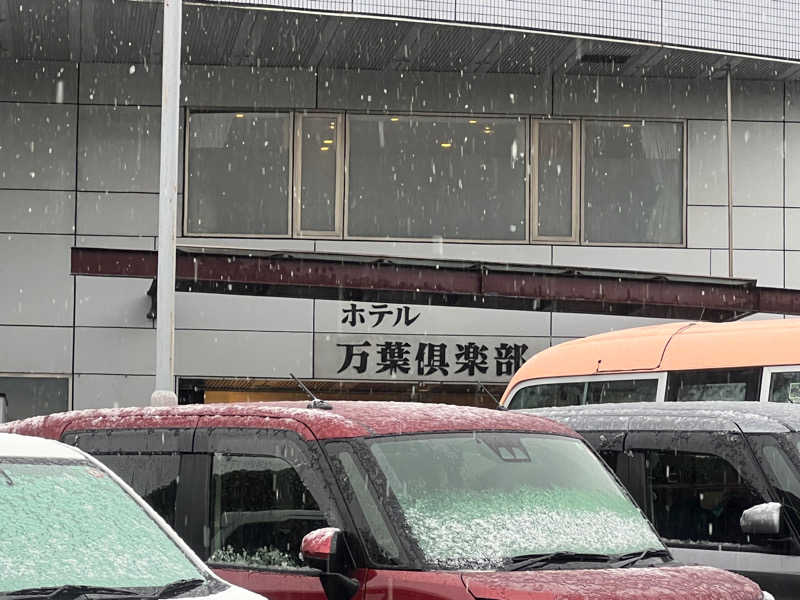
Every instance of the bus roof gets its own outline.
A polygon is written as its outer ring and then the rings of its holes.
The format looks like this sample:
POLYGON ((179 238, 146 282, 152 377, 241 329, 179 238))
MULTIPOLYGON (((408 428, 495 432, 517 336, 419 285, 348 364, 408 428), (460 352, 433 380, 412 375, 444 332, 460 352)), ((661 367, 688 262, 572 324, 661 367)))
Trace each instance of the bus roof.
POLYGON ((767 319, 724 323, 688 322, 673 322, 653 326, 627 329, 592 336, 559 344, 534 355, 516 373, 507 387, 504 397, 519 382, 539 378, 633 372, 652 372, 682 370, 788 365, 800 364, 800 319, 767 319))

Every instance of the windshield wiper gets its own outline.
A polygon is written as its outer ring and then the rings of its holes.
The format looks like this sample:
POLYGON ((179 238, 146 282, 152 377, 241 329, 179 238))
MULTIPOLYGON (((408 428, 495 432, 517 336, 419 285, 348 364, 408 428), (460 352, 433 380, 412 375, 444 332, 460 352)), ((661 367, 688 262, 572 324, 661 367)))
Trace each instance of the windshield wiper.
POLYGON ((618 562, 614 563, 612 566, 616 568, 624 568, 632 566, 642 560, 655 557, 671 558, 670 552, 666 549, 657 549, 651 548, 638 553, 633 553, 622 555, 618 557, 618 562))
POLYGON ((207 583, 207 580, 198 578, 194 579, 185 579, 176 581, 166 585, 152 595, 151 597, 157 599, 171 598, 185 592, 189 591, 207 583))
POLYGON ((500 569, 507 571, 527 570, 540 568, 547 565, 574 562, 609 562, 615 557, 605 554, 578 553, 562 551, 552 553, 520 555, 509 558, 500 569))
POLYGON ((34 598, 36 597, 47 598, 51 600, 67 600, 87 594, 93 594, 112 596, 122 596, 142 598, 148 595, 130 589, 98 586, 76 585, 67 584, 67 585, 47 587, 30 588, 26 588, 8 592, 3 592, 0 597, 21 597, 34 598))

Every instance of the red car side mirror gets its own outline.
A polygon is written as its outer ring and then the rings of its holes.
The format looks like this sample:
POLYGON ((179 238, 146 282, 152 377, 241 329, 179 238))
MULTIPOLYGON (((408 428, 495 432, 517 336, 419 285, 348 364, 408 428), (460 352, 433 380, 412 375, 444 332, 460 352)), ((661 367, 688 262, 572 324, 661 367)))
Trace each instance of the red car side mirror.
POLYGON ((312 531, 305 536, 301 543, 301 552, 305 564, 321 572, 320 579, 328 600, 349 600, 357 593, 360 582, 345 575, 346 568, 345 561, 347 554, 344 541, 344 534, 339 528, 327 527, 312 531))

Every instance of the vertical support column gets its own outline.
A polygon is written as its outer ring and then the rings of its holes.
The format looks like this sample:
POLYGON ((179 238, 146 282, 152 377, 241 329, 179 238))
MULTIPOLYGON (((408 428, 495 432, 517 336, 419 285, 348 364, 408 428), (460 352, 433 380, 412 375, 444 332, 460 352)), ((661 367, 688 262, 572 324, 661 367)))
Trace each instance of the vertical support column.
POLYGON ((732 221, 733 217, 732 162, 732 100, 731 77, 730 67, 727 72, 726 80, 727 84, 727 172, 728 210, 728 277, 733 277, 733 225, 732 221))
POLYGON ((182 0, 164 0, 164 14, 162 68, 162 92, 160 150, 160 180, 157 296, 156 345, 156 375, 155 390, 151 398, 151 405, 177 405, 177 396, 174 390, 174 332, 175 310, 176 214, 178 173, 179 98, 182 30, 182 0))

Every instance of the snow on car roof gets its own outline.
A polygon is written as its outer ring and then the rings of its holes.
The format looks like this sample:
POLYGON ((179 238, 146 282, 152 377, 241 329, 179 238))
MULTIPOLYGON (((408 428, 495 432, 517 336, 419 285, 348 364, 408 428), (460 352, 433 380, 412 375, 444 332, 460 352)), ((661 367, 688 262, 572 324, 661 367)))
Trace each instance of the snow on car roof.
POLYGON ((777 433, 800 430, 800 406, 778 403, 715 401, 695 402, 654 402, 607 404, 545 408, 521 411, 554 419, 567 425, 578 431, 597 430, 642 430, 735 431, 739 429, 747 433, 777 433))
POLYGON ((330 401, 331 410, 308 408, 308 402, 264 402, 229 404, 209 404, 168 407, 144 407, 75 411, 20 421, 0 426, 0 430, 59 439, 66 430, 204 427, 265 427, 264 418, 280 420, 271 422, 269 426, 292 429, 308 438, 329 439, 432 432, 486 430, 529 431, 575 436, 574 432, 566 427, 543 418, 519 413, 451 405, 404 402, 352 401, 330 401))
POLYGON ((84 459, 83 455, 75 449, 67 445, 51 440, 35 437, 4 433, 0 433, 0 462, 5 458, 46 458, 69 459, 84 459))

